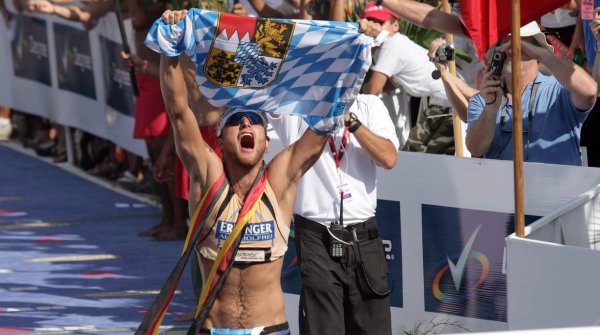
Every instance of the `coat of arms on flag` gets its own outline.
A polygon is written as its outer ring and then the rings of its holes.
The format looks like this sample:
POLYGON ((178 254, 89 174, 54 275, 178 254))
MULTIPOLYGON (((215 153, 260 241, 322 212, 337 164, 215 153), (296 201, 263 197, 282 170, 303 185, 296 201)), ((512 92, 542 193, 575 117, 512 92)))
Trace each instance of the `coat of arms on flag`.
POLYGON ((227 87, 261 88, 269 85, 277 76, 288 50, 295 26, 295 22, 286 22, 236 16, 231 14, 221 13, 219 17, 216 35, 209 52, 204 68, 205 77, 215 84, 227 87))
POLYGON ((242 107, 270 113, 300 115, 316 132, 329 132, 341 125, 344 113, 356 98, 371 62, 371 46, 380 41, 359 32, 357 23, 280 19, 262 19, 208 11, 192 8, 180 22, 170 25, 158 19, 151 28, 145 40, 146 46, 166 56, 173 57, 186 53, 196 66, 196 80, 200 90, 213 106, 242 107))

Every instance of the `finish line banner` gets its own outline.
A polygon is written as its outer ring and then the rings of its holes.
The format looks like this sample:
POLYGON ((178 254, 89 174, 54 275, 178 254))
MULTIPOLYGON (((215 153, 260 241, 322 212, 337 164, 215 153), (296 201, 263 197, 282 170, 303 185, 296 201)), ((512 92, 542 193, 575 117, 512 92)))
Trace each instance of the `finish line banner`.
POLYGON ((145 157, 147 153, 143 141, 133 139, 133 128, 134 98, 128 71, 122 67, 120 57, 122 45, 117 27, 116 15, 109 13, 100 19, 96 27, 88 31, 84 30, 80 23, 63 20, 51 15, 25 14, 15 15, 8 23, 0 15, 0 105, 8 106, 17 110, 47 118, 59 124, 80 129, 111 141, 129 151, 145 157))

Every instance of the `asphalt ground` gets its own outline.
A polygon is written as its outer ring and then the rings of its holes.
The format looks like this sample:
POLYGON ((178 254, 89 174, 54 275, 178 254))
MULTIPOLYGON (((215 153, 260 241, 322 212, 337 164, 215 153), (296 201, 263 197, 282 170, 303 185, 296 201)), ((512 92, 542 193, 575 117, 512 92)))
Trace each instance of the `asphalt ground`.
MULTIPOLYGON (((136 234, 156 224, 160 221, 160 210, 149 201, 89 175, 65 163, 57 165, 29 154, 14 144, 0 144, 0 334, 133 334, 178 258, 184 241, 155 242, 143 237, 136 234)), ((172 317, 192 310, 195 305, 192 284, 188 266, 161 326, 161 334, 185 334, 188 323, 174 322, 172 317)))

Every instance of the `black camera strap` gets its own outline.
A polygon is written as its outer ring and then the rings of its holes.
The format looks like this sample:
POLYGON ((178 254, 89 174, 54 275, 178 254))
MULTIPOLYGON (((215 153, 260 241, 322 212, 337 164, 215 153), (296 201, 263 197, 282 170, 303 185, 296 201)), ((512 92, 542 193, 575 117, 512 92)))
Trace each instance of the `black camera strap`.
MULTIPOLYGON (((531 86, 530 95, 527 116, 528 123, 527 130, 527 137, 525 151, 525 156, 524 160, 527 161, 528 160, 529 148, 531 140, 531 136, 533 119, 534 109, 537 92, 540 86, 540 82, 537 79, 537 74, 531 86)), ((504 127, 505 124, 508 117, 507 107, 508 101, 503 105, 501 113, 500 128, 504 127)), ((500 158, 506 146, 509 142, 508 138, 501 146, 496 158, 500 158)), ((513 120, 514 118, 514 110, 513 112, 513 120)), ((514 132, 514 128, 513 129, 512 133, 514 132)))

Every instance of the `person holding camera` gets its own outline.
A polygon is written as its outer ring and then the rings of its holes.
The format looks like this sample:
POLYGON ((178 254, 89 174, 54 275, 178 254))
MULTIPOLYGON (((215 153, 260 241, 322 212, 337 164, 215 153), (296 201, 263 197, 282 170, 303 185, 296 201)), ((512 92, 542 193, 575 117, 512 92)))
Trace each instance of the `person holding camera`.
POLYGON ((455 112, 463 122, 467 123, 467 112, 468 102, 478 91, 478 90, 470 86, 459 76, 451 73, 447 67, 447 61, 440 60, 440 54, 445 52, 442 48, 448 48, 449 46, 446 40, 441 38, 437 38, 431 42, 428 55, 433 62, 437 70, 437 72, 433 75, 440 78, 443 84, 449 101, 452 107, 455 112))
MULTIPOLYGON (((452 115, 444 87, 442 82, 433 78, 432 74, 436 69, 433 63, 429 61, 428 50, 420 46, 399 32, 398 16, 382 6, 378 6, 372 1, 366 5, 363 15, 365 19, 381 24, 383 29, 387 30, 391 35, 373 53, 373 63, 371 77, 362 89, 364 93, 377 95, 382 93, 386 84, 390 79, 394 86, 400 88, 413 97, 421 97, 421 105, 416 124, 410 131, 402 150, 407 151, 446 154, 453 155, 455 150, 452 119, 452 115)), ((438 61, 443 61, 454 57, 454 49, 450 46, 439 49, 438 61)), ((409 113, 409 110, 398 110, 397 114, 409 113)))
MULTIPOLYGON (((524 161, 572 165, 582 165, 579 147, 581 126, 596 101, 597 85, 586 71, 568 59, 559 57, 554 54, 552 46, 548 44, 536 21, 520 27, 522 56, 521 69, 522 91, 516 93, 521 94, 523 143, 523 155, 524 161), (552 73, 548 76, 540 72, 541 65, 552 73)), ((468 126, 466 140, 467 147, 474 157, 479 157, 509 160, 513 159, 513 114, 512 103, 513 91, 511 67, 511 43, 508 36, 488 51, 487 58, 489 63, 484 74, 479 93, 470 100, 468 108, 468 126)))

